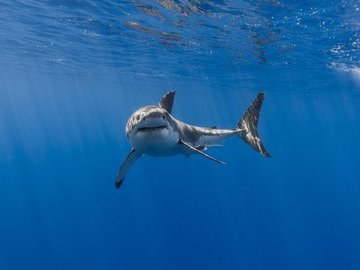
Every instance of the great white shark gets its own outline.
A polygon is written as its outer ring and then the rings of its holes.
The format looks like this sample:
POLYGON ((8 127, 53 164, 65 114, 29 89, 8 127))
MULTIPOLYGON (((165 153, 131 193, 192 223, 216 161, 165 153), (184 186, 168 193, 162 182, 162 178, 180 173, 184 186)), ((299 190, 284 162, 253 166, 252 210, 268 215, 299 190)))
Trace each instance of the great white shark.
POLYGON ((261 107, 264 97, 264 93, 259 93, 240 120, 234 129, 219 129, 215 127, 208 128, 191 125, 180 121, 172 115, 172 108, 174 100, 175 92, 171 91, 164 95, 158 105, 151 105, 143 107, 134 112, 129 119, 126 126, 125 133, 131 144, 132 148, 120 167, 115 182, 116 188, 120 188, 129 169, 135 161, 143 155, 156 156, 168 156, 182 154, 188 156, 192 154, 197 154, 221 164, 225 163, 205 153, 208 148, 217 145, 226 139, 234 135, 238 135, 255 150, 266 157, 270 157, 269 153, 265 148, 257 130, 257 126, 261 107))

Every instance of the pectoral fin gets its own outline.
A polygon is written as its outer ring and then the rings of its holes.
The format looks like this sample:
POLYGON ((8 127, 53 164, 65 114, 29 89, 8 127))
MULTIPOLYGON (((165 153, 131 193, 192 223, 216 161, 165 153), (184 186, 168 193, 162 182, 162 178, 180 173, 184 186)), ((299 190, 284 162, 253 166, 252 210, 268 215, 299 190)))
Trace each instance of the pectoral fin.
POLYGON ((142 153, 140 153, 134 149, 132 149, 126 158, 123 162, 120 168, 116 177, 115 183, 115 187, 118 189, 119 189, 123 182, 128 170, 137 159, 141 157, 142 153))
POLYGON ((219 160, 207 154, 193 146, 187 143, 180 139, 178 143, 186 147, 190 150, 203 156, 213 161, 217 162, 221 164, 225 164, 225 162, 219 160))

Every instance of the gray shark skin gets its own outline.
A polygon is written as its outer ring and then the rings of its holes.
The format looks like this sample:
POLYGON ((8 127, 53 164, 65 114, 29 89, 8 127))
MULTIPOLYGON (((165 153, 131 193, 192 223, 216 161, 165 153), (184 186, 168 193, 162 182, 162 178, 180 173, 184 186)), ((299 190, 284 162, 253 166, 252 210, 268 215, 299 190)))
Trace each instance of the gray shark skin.
POLYGON ((128 171, 134 162, 144 154, 152 156, 168 156, 182 154, 188 156, 192 154, 197 154, 221 164, 226 164, 204 152, 210 147, 217 146, 226 139, 234 135, 238 135, 255 150, 265 157, 270 157, 259 136, 257 129, 259 115, 264 97, 264 93, 259 93, 253 102, 249 107, 234 129, 219 129, 215 126, 211 128, 201 127, 187 124, 176 119, 171 113, 174 100, 175 92, 171 91, 164 95, 158 106, 146 106, 139 109, 132 114, 127 123, 125 131, 127 137, 132 145, 132 149, 121 165, 115 180, 115 188, 120 188, 128 171))

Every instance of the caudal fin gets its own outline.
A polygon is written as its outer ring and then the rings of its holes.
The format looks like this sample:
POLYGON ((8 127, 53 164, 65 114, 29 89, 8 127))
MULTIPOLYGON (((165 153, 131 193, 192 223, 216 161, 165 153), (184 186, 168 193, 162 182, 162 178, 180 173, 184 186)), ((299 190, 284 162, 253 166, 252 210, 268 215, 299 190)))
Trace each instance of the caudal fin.
POLYGON ((264 99, 264 93, 259 93, 256 98, 251 105, 250 105, 245 113, 242 117, 237 125, 237 129, 241 130, 240 135, 243 140, 253 147, 252 148, 259 152, 266 157, 271 157, 270 153, 266 150, 261 140, 257 130, 257 126, 262 103, 264 99))

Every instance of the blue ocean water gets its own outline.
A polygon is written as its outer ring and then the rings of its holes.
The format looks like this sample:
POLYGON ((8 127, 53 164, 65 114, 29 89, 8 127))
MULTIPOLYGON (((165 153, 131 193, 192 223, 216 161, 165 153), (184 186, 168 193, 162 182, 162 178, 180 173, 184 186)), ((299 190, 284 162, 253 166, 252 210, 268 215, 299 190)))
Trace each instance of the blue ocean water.
POLYGON ((277 269, 347 269, 360 269, 360 30, 359 2, 350 0, 327 1, 257 0, 250 1, 210 0, 103 1, 87 0, 0 0, 0 269, 277 269), (264 90, 265 96, 258 129, 272 158, 265 159, 236 137, 229 139, 222 148, 210 149, 209 153, 227 162, 225 167, 198 156, 159 158, 145 157, 137 161, 120 190, 115 190, 114 181, 117 170, 131 147, 124 133, 126 121, 133 111, 142 106, 159 102, 160 97, 170 89, 176 91, 173 113, 180 120, 202 126, 234 127, 257 93, 264 90))

